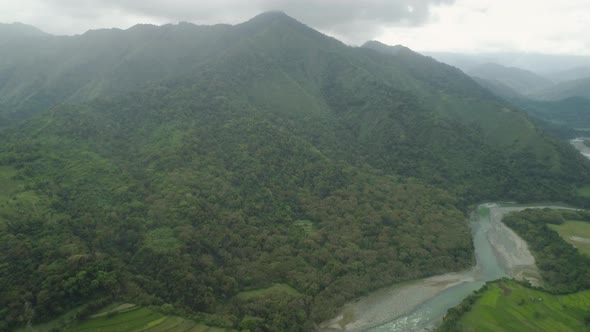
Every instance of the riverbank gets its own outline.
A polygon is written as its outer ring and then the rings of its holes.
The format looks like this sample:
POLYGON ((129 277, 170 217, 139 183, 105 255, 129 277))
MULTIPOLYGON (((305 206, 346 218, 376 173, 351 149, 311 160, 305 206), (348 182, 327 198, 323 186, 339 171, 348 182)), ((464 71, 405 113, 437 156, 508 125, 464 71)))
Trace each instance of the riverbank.
POLYGON ((475 271, 472 269, 467 271, 456 273, 450 273, 404 283, 381 289, 346 305, 339 316, 320 325, 320 331, 326 332, 337 331, 362 331, 368 328, 386 323, 398 317, 410 314, 416 307, 446 290, 460 284, 475 281, 475 271))
POLYGON ((560 206, 550 205, 524 205, 487 203, 480 205, 473 215, 471 223, 477 265, 472 269, 404 283, 379 290, 346 305, 338 316, 320 325, 320 331, 328 332, 343 331, 423 331, 438 324, 448 309, 458 304, 474 290, 479 288, 484 282, 506 277, 522 280, 526 279, 537 285, 542 282, 533 257, 525 241, 501 222, 502 217, 508 213, 529 208, 565 208, 560 206))
POLYGON ((527 243, 501 221, 504 216, 511 212, 520 211, 525 209, 525 207, 504 207, 494 206, 489 208, 490 214, 490 221, 495 230, 490 233, 490 241, 506 273, 512 278, 518 280, 527 280, 536 286, 541 286, 542 280, 534 258, 528 247, 527 243))

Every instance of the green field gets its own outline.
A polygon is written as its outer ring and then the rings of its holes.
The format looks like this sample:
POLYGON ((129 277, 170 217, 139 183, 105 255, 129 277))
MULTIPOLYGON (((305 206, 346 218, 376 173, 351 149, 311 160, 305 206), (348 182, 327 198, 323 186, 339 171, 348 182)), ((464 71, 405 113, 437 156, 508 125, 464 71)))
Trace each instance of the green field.
POLYGON ((590 198, 590 186, 584 186, 586 187, 579 188, 577 191, 578 195, 582 197, 590 198))
POLYGON ((244 300, 248 300, 257 297, 269 295, 274 294, 286 294, 292 296, 296 296, 301 295, 299 292, 290 286, 285 284, 276 284, 272 286, 265 288, 248 291, 241 292, 237 294, 237 298, 244 300))
POLYGON ((39 197, 32 191, 23 191, 24 183, 15 179, 17 172, 17 170, 11 167, 0 166, 0 222, 9 218, 14 214, 17 207, 24 207, 32 209, 34 212, 37 208, 37 205, 39 201, 39 197))
POLYGON ((582 253, 586 255, 590 256, 590 222, 574 221, 567 221, 560 225, 549 225, 550 228, 558 232, 563 239, 574 246, 582 253))
POLYGON ((116 304, 103 309, 88 319, 69 325, 65 328, 61 328, 59 323, 65 319, 57 319, 52 322, 32 327, 25 328, 18 330, 21 332, 48 332, 60 327, 60 331, 75 332, 178 332, 231 332, 232 330, 222 328, 212 327, 179 317, 171 316, 166 316, 148 308, 138 307, 131 304, 116 304))
POLYGON ((512 280, 504 280, 489 284, 489 287, 473 305, 471 309, 460 318, 456 328, 447 329, 453 331, 525 331, 590 331, 590 327, 585 322, 590 313, 590 290, 568 295, 553 295, 540 291, 527 288, 512 280))

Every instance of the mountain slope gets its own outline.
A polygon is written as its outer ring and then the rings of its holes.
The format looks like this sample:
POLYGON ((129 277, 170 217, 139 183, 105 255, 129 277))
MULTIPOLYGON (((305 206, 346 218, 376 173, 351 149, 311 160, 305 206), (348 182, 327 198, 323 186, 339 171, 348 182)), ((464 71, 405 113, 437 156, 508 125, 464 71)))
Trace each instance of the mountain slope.
POLYGON ((487 63, 471 68, 466 72, 471 76, 478 77, 489 80, 501 82, 503 84, 522 94, 526 94, 549 87, 553 84, 550 80, 529 71, 513 67, 507 67, 492 63, 487 63))
POLYGON ((44 45, 55 53, 41 53, 48 63, 59 63, 59 54, 69 54, 60 71, 40 65, 32 69, 10 57, 10 82, 2 86, 15 104, 37 100, 36 107, 21 109, 37 115, 0 133, 0 179, 12 189, 0 198, 0 305, 4 328, 55 317, 74 305, 93 301, 123 300, 144 305, 171 305, 178 313, 212 325, 263 331, 309 331, 315 323, 334 315, 343 303, 380 286, 468 267, 473 263, 472 246, 464 211, 471 204, 486 199, 540 200, 571 199, 576 186, 589 182, 589 164, 573 149, 542 133, 521 113, 512 109, 458 70, 402 48, 394 56, 366 48, 350 48, 280 13, 267 13, 237 26, 141 26, 126 30, 95 31, 79 37, 56 38, 44 45), (52 102, 27 98, 34 87, 42 86, 52 102))
POLYGON ((580 97, 590 99, 590 78, 581 79, 570 81, 562 82, 546 88, 536 92, 531 96, 540 100, 552 100, 550 101, 560 100, 573 97, 580 97))
POLYGON ((572 97, 560 100, 550 101, 534 100, 520 94, 499 82, 474 77, 475 81, 492 92, 499 97, 502 98, 536 118, 548 122, 542 126, 548 130, 566 138, 572 138, 578 135, 584 135, 583 129, 590 128, 590 99, 578 97, 572 97), (576 129, 583 130, 577 133, 576 129))

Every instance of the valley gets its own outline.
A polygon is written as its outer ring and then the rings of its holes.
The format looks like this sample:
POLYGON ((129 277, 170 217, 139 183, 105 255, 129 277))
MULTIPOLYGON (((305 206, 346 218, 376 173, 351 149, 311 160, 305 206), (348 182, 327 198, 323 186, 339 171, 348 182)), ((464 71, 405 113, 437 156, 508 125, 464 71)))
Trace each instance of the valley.
POLYGON ((456 306, 474 291, 482 287, 486 282, 508 277, 518 280, 527 280, 537 286, 542 282, 533 257, 524 241, 501 222, 502 217, 511 212, 524 210, 530 208, 540 209, 547 208, 564 208, 560 206, 539 204, 525 205, 502 203, 487 203, 478 206, 472 215, 470 222, 475 250, 476 266, 472 269, 459 273, 452 273, 433 277, 383 289, 346 305, 341 314, 336 318, 321 324, 322 331, 365 331, 380 332, 425 331, 436 327, 442 320, 448 309, 456 306))
MULTIPOLYGON (((511 213, 534 207, 537 212, 560 204, 480 203, 485 202, 561 202, 575 206, 590 206, 590 163, 570 145, 583 149, 576 139, 569 144, 545 130, 519 106, 501 98, 462 71, 404 47, 370 41, 359 47, 348 45, 281 12, 271 10, 237 24, 198 25, 186 22, 161 25, 139 24, 126 29, 98 29, 70 36, 50 35, 24 25, 0 25, 0 79, 0 332, 58 322, 50 329, 75 330, 230 330, 305 332, 321 328, 327 331, 404 331, 431 328, 440 323, 445 313, 487 282, 505 277, 572 292, 585 288, 583 269, 566 278, 555 269, 552 253, 543 252, 534 232, 549 231, 526 219, 541 217, 532 212, 511 213), (500 220, 509 216, 513 223, 507 227, 500 220)), ((557 222, 561 233, 579 242, 586 236, 566 233, 580 227, 557 222)), ((513 87, 526 89, 537 76, 528 74, 513 87)), ((561 243, 560 252, 572 253, 561 243)), ((573 112, 567 123, 577 121, 573 112)))

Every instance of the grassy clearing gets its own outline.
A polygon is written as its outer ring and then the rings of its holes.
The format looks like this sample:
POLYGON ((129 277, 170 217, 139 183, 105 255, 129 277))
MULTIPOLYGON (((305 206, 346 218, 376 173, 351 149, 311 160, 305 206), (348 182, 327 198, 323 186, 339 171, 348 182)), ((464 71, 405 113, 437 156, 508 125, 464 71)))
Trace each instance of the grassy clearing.
POLYGON ((114 304, 104 308, 88 319, 64 327, 64 321, 74 321, 73 316, 81 307, 70 312, 64 316, 58 318, 53 321, 31 327, 24 328, 17 330, 20 332, 49 332, 56 329, 68 332, 181 332, 232 332, 232 330, 222 328, 212 327, 179 317, 173 316, 166 316, 148 308, 144 308, 131 304, 114 304))
POLYGON ((48 332, 56 330, 70 332, 93 332, 97 331, 104 332, 236 332, 233 330, 208 326, 194 321, 174 316, 167 316, 148 308, 137 307, 135 304, 123 303, 115 303, 102 309, 88 319, 76 322, 74 317, 84 306, 79 307, 58 318, 46 323, 19 329, 18 332, 48 332))
POLYGON ((137 331, 149 328, 149 324, 162 318, 164 318, 164 316, 152 310, 145 308, 138 308, 138 309, 112 316, 109 315, 83 321, 67 330, 70 331, 89 331, 116 332, 137 331))
POLYGON ((48 332, 58 330, 63 330, 61 329, 65 324, 65 322, 75 321, 75 316, 83 309, 83 305, 78 307, 73 309, 69 311, 61 316, 54 319, 50 321, 32 326, 23 327, 14 331, 17 332, 48 332))
POLYGON ((11 167, 4 166, 0 166, 0 222, 11 218, 18 207, 23 208, 30 209, 34 211, 37 210, 37 206, 41 199, 32 191, 24 191, 24 183, 14 178, 17 173, 17 170, 11 167))
POLYGON ((579 188, 577 191, 578 195, 582 197, 590 198, 590 186, 584 186, 586 187, 579 188))
POLYGON ((248 291, 241 292, 237 294, 237 297, 242 300, 248 300, 257 297, 269 295, 274 294, 284 294, 292 296, 299 296, 300 294, 299 292, 290 286, 285 284, 276 284, 272 286, 265 288, 248 291))
POLYGON ((106 311, 111 312, 120 309, 124 311, 115 315, 109 315, 93 318, 66 329, 69 332, 88 332, 92 331, 109 332, 206 332, 232 332, 232 330, 220 328, 212 327, 179 317, 171 316, 166 316, 147 308, 137 308, 130 310, 130 306, 118 307, 106 311))
POLYGON ((586 291, 568 295, 553 295, 540 291, 527 288, 511 280, 504 280, 492 284, 474 304, 472 308, 458 322, 459 331, 575 331, 590 331, 590 327, 583 321, 590 311, 590 291, 586 291))
POLYGON ((91 318, 97 318, 109 315, 112 315, 121 313, 133 310, 137 308, 135 304, 123 303, 125 304, 113 304, 104 308, 96 314, 92 315, 91 318))
POLYGON ((305 234, 309 235, 313 233, 315 230, 315 228, 313 222, 309 220, 298 220, 294 222, 294 225, 300 227, 304 230, 305 234))
POLYGON ((586 255, 590 256, 590 222, 574 221, 567 221, 560 225, 549 225, 550 228, 558 232, 561 237, 566 241, 571 244, 575 247, 582 253, 586 255), (588 241, 584 241, 583 239, 588 239, 588 241))

